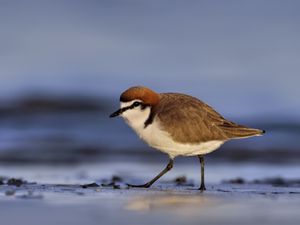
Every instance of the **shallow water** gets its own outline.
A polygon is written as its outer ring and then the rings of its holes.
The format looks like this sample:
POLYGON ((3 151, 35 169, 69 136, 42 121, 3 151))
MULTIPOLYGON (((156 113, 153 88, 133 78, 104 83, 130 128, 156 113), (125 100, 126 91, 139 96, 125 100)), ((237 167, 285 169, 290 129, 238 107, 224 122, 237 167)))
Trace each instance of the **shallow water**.
POLYGON ((10 185, 0 185, 0 210, 1 224, 43 224, 47 225, 54 224, 87 224, 91 225, 102 224, 126 224, 200 224, 298 224, 300 220, 298 207, 300 203, 300 185, 289 185, 279 186, 265 183, 259 184, 250 183, 240 184, 223 183, 222 179, 241 177, 247 181, 266 177, 281 176, 284 180, 299 178, 299 168, 295 167, 285 166, 277 169, 273 166, 228 164, 218 165, 208 164, 206 168, 207 192, 201 193, 197 190, 199 170, 196 165, 176 163, 174 169, 149 189, 129 189, 120 183, 120 188, 104 187, 82 188, 81 184, 95 181, 99 184, 106 182, 114 175, 118 175, 123 181, 127 181, 140 183, 150 178, 161 169, 162 165, 153 163, 147 164, 130 161, 132 162, 110 162, 91 165, 83 165, 63 167, 27 166, 13 165, 0 167, 1 175, 21 177, 29 182, 17 187, 10 185), (183 175, 187 176, 187 184, 179 185, 173 182, 175 177, 183 175))
MULTIPOLYGON (((114 175, 122 177, 127 182, 139 182, 148 181, 161 171, 166 166, 167 161, 161 160, 158 162, 149 162, 129 160, 116 160, 89 164, 77 164, 67 166, 59 165, 54 166, 36 165, 0 165, 0 176, 23 178, 24 179, 33 182, 55 184, 59 183, 70 184, 79 184, 95 182, 101 182, 102 179, 109 179, 114 175)), ((212 160, 206 161, 205 172, 207 184, 218 184, 225 180, 229 180, 235 178, 240 177, 248 181, 258 180, 268 178, 280 177, 286 179, 299 179, 300 168, 297 164, 287 165, 266 164, 246 163, 214 163, 212 160)), ((184 176, 196 186, 198 185, 200 177, 200 166, 196 159, 189 158, 184 161, 175 160, 174 168, 162 178, 162 181, 168 182, 173 180, 177 177, 184 176)))

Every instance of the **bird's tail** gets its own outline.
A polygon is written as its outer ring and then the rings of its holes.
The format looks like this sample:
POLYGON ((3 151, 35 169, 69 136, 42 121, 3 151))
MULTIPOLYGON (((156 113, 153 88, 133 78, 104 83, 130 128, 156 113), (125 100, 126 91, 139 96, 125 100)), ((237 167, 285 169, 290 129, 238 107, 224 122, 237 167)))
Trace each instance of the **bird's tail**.
POLYGON ((231 139, 235 139, 246 138, 254 136, 260 136, 264 134, 265 132, 265 130, 255 129, 256 128, 251 128, 244 126, 235 124, 235 126, 226 126, 222 127, 223 132, 225 133, 227 137, 231 139))

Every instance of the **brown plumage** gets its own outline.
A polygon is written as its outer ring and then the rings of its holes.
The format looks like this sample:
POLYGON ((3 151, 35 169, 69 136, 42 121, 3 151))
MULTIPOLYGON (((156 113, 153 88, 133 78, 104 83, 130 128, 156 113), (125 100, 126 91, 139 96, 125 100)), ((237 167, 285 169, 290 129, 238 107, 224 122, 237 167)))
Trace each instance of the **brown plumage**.
POLYGON ((161 122, 162 128, 170 134, 174 140, 183 143, 197 143, 215 140, 227 140, 237 138, 242 138, 252 136, 261 135, 264 131, 257 129, 249 128, 229 121, 224 118, 211 107, 198 99, 188 95, 175 93, 161 93, 159 103, 152 108, 153 119, 156 115, 161 122))

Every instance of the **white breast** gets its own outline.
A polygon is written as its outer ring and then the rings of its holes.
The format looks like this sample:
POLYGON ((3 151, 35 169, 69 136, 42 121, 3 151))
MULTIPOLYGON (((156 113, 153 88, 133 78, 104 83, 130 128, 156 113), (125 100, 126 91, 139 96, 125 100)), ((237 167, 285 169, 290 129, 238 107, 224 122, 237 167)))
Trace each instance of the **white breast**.
MULTIPOLYGON (((136 109, 128 110, 122 114, 122 116, 131 128, 136 132, 138 136, 142 139, 150 146, 163 152, 168 154, 172 159, 179 155, 184 156, 188 156, 203 155, 211 152, 215 150, 221 146, 225 142, 223 141, 216 140, 194 144, 176 142, 166 131, 162 130, 160 122, 158 118, 155 118, 154 121, 145 128, 145 122, 148 118, 150 114, 150 109, 148 106, 146 109, 142 110, 138 108, 136 109)), ((134 101, 127 103, 121 103, 121 108, 132 104, 134 101)))

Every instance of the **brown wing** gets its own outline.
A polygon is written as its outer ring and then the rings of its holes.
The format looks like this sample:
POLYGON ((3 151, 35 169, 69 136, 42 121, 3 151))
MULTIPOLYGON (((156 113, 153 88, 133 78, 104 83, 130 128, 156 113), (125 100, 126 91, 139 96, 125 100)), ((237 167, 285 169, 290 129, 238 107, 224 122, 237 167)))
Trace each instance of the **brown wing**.
POLYGON ((214 109, 203 102, 193 97, 187 95, 174 93, 165 93, 161 95, 161 99, 158 108, 157 106, 153 108, 153 113, 158 117, 161 122, 162 128, 171 134, 171 136, 179 142, 186 143, 198 143, 213 140, 227 140, 233 138, 241 138, 261 134, 262 131, 255 129, 247 128, 247 127, 236 124, 225 119, 217 112, 214 109))

